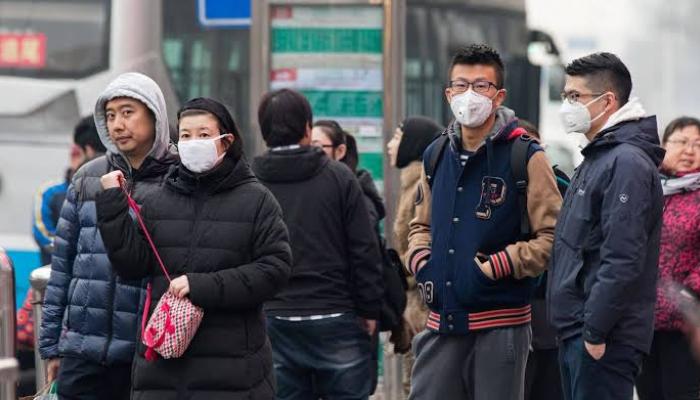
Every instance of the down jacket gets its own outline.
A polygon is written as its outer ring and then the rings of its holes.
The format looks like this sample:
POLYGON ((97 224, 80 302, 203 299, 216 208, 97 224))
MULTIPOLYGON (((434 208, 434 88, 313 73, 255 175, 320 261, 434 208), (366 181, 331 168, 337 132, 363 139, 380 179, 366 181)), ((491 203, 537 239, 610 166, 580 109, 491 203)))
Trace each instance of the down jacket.
POLYGON ((57 225, 51 274, 46 291, 40 335, 39 350, 43 359, 70 356, 108 365, 132 363, 143 295, 141 280, 127 280, 117 277, 112 269, 96 225, 95 196, 101 190, 100 177, 109 171, 120 170, 124 173, 136 201, 140 203, 162 182, 169 169, 177 163, 177 157, 169 147, 168 124, 164 98, 156 83, 146 76, 135 73, 126 73, 110 84, 98 100, 95 112, 96 124, 101 140, 108 150, 106 155, 93 160, 80 168, 72 179, 57 225), (127 160, 111 142, 105 125, 104 106, 112 97, 132 97, 144 103, 156 116, 154 145, 139 170, 132 169, 127 160))
MULTIPOLYGON (((204 318, 186 352, 178 359, 147 361, 144 356, 145 346, 139 343, 132 371, 132 400, 171 400, 180 399, 199 400, 274 399, 274 383, 271 348, 266 332, 262 305, 285 285, 290 274, 291 254, 286 227, 282 219, 281 209, 272 195, 258 183, 244 160, 235 161, 228 155, 221 164, 209 173, 197 176, 181 166, 167 178, 165 186, 146 199, 141 207, 141 214, 171 278, 186 275, 190 286, 189 297, 193 304, 203 308, 204 318)), ((127 279, 139 279, 149 277, 152 283, 152 301, 148 313, 150 317, 169 285, 141 231, 130 216, 125 195, 119 188, 102 191, 97 200, 98 225, 116 273, 127 279)))

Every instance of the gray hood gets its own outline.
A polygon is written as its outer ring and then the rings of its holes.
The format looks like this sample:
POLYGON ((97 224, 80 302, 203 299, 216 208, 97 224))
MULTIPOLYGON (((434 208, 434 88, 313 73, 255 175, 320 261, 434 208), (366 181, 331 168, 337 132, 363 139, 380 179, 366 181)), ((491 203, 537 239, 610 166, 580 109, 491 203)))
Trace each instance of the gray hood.
POLYGON ((99 97, 95 106, 94 119, 100 138, 109 153, 122 155, 109 138, 106 121, 105 108, 107 102, 118 97, 128 97, 139 101, 146 105, 153 113, 156 119, 155 128, 155 138, 153 146, 148 155, 156 159, 161 159, 167 155, 170 141, 166 105, 163 93, 157 83, 147 76, 140 73, 131 72, 122 74, 109 84, 99 97))

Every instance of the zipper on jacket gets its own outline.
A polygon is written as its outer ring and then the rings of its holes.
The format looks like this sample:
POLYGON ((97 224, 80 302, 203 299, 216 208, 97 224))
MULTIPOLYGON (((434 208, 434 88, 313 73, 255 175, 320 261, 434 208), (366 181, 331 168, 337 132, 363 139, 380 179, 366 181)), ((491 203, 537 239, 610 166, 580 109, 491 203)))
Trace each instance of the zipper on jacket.
POLYGON ((198 177, 196 180, 195 188, 193 192, 194 206, 194 220, 190 232, 190 238, 193 238, 190 242, 184 265, 186 266, 190 264, 191 257, 194 249, 196 245, 196 239, 194 234, 196 230, 199 225, 201 218, 201 211, 205 200, 207 196, 199 193, 200 187, 200 181, 198 177))

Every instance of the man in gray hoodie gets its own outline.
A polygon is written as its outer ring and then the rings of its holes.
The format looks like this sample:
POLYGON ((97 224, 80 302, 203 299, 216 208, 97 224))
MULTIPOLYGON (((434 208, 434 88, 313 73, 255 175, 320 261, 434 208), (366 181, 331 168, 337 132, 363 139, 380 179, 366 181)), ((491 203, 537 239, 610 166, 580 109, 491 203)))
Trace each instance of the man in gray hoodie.
POLYGON ((106 155, 92 160, 77 171, 70 184, 57 226, 51 276, 46 291, 40 335, 40 355, 48 361, 48 380, 58 379, 58 398, 75 399, 128 399, 130 388, 130 369, 140 322, 143 285, 141 281, 124 281, 113 272, 96 224, 95 197, 101 190, 100 177, 110 171, 121 170, 126 178, 126 187, 138 203, 159 185, 169 168, 177 162, 177 156, 170 146, 166 107, 162 92, 156 83, 147 76, 136 73, 124 73, 111 82, 98 99, 95 108, 95 122, 101 139, 107 150, 106 155))

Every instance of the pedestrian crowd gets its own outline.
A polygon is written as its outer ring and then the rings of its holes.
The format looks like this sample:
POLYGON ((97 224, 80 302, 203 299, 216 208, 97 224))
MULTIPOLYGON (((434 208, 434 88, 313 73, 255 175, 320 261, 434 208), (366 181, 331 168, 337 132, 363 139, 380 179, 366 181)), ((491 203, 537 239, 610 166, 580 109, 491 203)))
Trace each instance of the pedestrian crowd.
POLYGON ((77 125, 67 179, 42 187, 35 202, 34 235, 51 272, 43 306, 38 348, 60 399, 210 400, 227 399, 367 399, 376 389, 380 351, 403 354, 403 393, 409 400, 581 400, 632 399, 635 387, 640 400, 700 399, 700 366, 693 350, 700 347, 700 307, 693 308, 700 291, 700 119, 677 117, 659 137, 656 120, 632 94, 632 80, 626 65, 612 53, 594 53, 568 64, 560 112, 563 133, 584 135, 583 160, 570 178, 549 161, 536 128, 507 107, 506 70, 498 52, 486 45, 468 45, 453 54, 444 95, 455 117, 444 125, 423 116, 409 116, 395 130, 386 151, 390 166, 400 171, 400 189, 393 226, 384 226, 387 208, 371 174, 361 166, 357 139, 334 120, 315 120, 308 100, 298 91, 283 89, 266 92, 257 108, 258 125, 267 150, 259 155, 245 154, 243 141, 248 139, 224 104, 209 98, 191 98, 177 112, 177 125, 169 125, 163 92, 151 78, 139 73, 124 73, 109 84, 96 101, 93 116, 77 125), (378 333, 387 332, 388 341, 383 348, 378 333))

